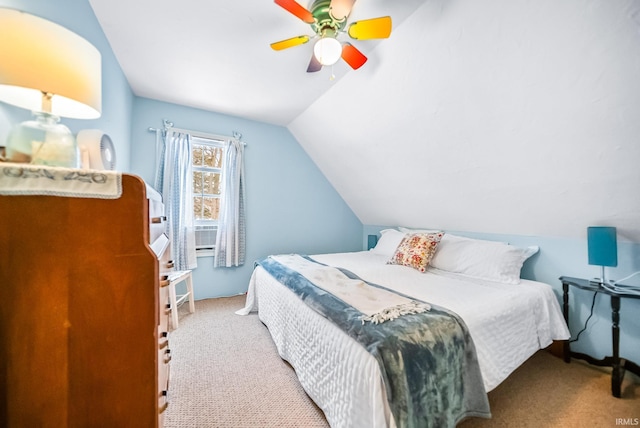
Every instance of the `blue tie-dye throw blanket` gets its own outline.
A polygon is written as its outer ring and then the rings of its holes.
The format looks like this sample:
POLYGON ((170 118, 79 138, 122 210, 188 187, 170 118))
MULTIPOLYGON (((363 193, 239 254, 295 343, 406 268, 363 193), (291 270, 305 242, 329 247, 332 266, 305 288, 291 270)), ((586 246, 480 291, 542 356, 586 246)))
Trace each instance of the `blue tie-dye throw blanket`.
MULTIPOLYGON (((363 322, 363 314, 337 297, 316 286, 303 275, 272 258, 272 256, 255 263, 263 267, 267 272, 298 295, 307 305, 342 329, 347 334, 363 346, 379 363, 390 407, 396 424, 398 428, 453 427, 466 417, 490 417, 489 405, 478 363, 474 345, 466 326, 460 317, 444 308, 431 305, 430 310, 421 313, 407 314, 383 323, 363 322)), ((348 270, 339 270, 351 278, 359 278, 348 270)), ((381 286, 366 283, 375 287, 381 286)))

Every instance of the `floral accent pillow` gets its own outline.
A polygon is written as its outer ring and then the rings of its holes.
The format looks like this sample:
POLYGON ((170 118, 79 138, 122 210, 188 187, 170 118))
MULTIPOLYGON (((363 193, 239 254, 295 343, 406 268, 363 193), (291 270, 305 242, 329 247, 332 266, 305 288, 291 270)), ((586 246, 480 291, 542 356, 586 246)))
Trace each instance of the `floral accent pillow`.
POLYGON ((435 233, 416 233, 406 235, 397 248, 394 254, 387 264, 393 264, 407 266, 414 268, 421 272, 425 272, 428 265, 436 251, 438 244, 444 235, 444 232, 439 232, 435 233))

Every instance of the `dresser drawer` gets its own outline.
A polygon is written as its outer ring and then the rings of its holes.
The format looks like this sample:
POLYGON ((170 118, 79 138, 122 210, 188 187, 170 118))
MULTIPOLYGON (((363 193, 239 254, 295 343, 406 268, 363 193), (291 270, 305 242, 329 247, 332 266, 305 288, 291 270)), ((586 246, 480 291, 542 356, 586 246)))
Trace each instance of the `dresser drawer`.
POLYGON ((158 415, 160 422, 158 427, 163 427, 164 414, 169 405, 169 396, 168 398, 170 369, 171 351, 169 345, 168 331, 164 330, 159 337, 158 356, 158 415))
POLYGON ((166 218, 164 215, 164 206, 161 201, 153 200, 149 200, 149 244, 153 243, 160 235, 166 231, 166 218))
POLYGON ((171 352, 170 346, 169 321, 169 284, 168 275, 175 269, 171 258, 171 244, 166 229, 166 218, 164 214, 164 207, 161 196, 152 189, 147 188, 148 195, 153 196, 148 199, 148 212, 149 244, 158 261, 157 318, 157 396, 158 427, 164 427, 164 415, 169 405, 168 399, 171 352))
POLYGON ((163 427, 164 413, 169 405, 168 396, 169 386, 171 353, 169 331, 169 315, 170 311, 169 298, 169 275, 174 269, 174 262, 170 260, 171 256, 170 240, 165 233, 162 233, 152 245, 152 248, 162 248, 156 254, 159 260, 158 313, 158 324, 157 328, 158 342, 158 410, 159 426, 163 427))

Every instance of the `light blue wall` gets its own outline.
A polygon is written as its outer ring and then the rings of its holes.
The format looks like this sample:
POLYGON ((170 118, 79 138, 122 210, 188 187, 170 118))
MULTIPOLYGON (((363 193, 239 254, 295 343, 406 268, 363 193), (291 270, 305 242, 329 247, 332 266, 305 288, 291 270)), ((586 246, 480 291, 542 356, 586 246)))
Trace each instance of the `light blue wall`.
POLYGON ((179 128, 221 135, 231 135, 235 131, 240 132, 247 145, 245 153, 247 228, 247 242, 246 263, 243 267, 212 269, 213 257, 198 257, 198 268, 193 272, 196 299, 244 293, 247 289, 254 261, 270 254, 295 252, 309 254, 361 250, 362 226, 360 222, 286 128, 143 98, 136 98, 134 102, 131 155, 132 172, 153 184, 154 166, 155 133, 147 131, 149 127, 160 128, 164 119, 170 120, 179 128))
MULTIPOLYGON (((536 245, 540 247, 540 251, 526 262, 522 271, 522 277, 550 284, 554 289, 560 304, 562 304, 562 285, 558 279, 561 275, 582 278, 593 278, 601 276, 600 267, 588 265, 586 234, 585 229, 585 238, 580 240, 560 238, 493 234, 452 231, 448 232, 462 236, 505 242, 521 247, 536 245)), ((573 351, 587 353, 596 358, 612 355, 611 332, 611 310, 609 296, 598 294, 593 316, 589 322, 588 329, 580 336, 580 340, 571 344, 573 351)), ((620 324, 621 331, 620 348, 621 356, 640 364, 640 299, 624 298, 621 305, 620 324)), ((618 268, 607 268, 606 275, 608 279, 620 279, 640 270, 640 244, 621 240, 618 236, 618 268)), ((590 311, 593 294, 571 287, 569 305, 570 311, 569 316, 572 339, 583 328, 590 311)), ((367 235, 374 234, 379 236, 378 232, 387 226, 364 225, 362 245, 366 248, 367 235)), ((632 284, 640 285, 640 278, 635 277, 632 284)), ((424 228, 434 228, 426 224, 424 228)))
MULTIPOLYGON (((117 157, 117 170, 128 171, 130 164, 129 153, 133 95, 128 83, 87 0, 57 0, 53 1, 37 0, 0 0, 0 6, 24 11, 57 23, 82 36, 95 46, 101 52, 102 60, 102 116, 95 120, 60 119, 74 134, 83 129, 101 129, 110 136, 115 146, 117 157)), ((10 126, 31 118, 31 112, 0 102, 0 145, 3 145, 10 126)))

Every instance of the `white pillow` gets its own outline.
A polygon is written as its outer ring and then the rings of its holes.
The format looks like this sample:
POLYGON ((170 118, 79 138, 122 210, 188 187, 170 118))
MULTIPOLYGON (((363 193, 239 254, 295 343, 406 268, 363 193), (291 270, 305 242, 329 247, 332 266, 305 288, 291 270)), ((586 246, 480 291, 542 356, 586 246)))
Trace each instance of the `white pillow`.
POLYGON ((392 257, 405 235, 405 233, 394 229, 385 229, 380 232, 381 236, 376 245, 370 251, 374 253, 384 255, 388 257, 392 257))
POLYGON ((512 284, 518 284, 520 280, 520 273, 523 263, 540 249, 536 246, 532 246, 525 249, 499 242, 467 238, 449 234, 445 234, 438 246, 435 254, 431 260, 430 265, 435 268, 475 278, 512 284))
POLYGON ((439 233, 443 231, 441 230, 421 229, 413 229, 402 227, 398 227, 398 230, 405 233, 424 233, 428 234, 439 233))

